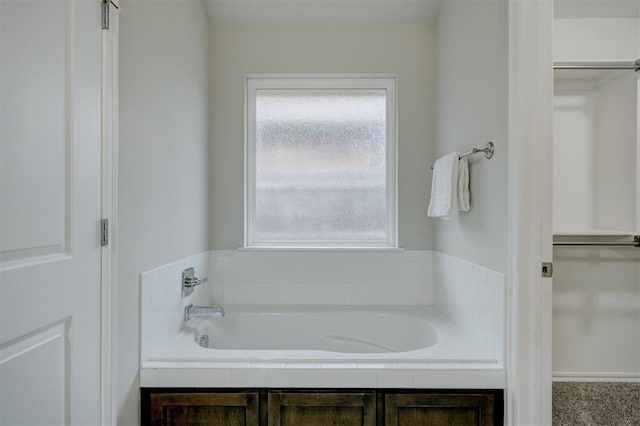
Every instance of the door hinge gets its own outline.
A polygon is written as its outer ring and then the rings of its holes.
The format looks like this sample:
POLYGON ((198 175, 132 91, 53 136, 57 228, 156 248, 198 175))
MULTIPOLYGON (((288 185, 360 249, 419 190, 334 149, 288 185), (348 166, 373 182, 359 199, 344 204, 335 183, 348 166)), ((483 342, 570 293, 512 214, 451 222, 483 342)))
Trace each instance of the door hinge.
POLYGON ((101 246, 107 246, 109 241, 109 220, 107 219, 102 219, 101 222, 101 238, 100 242, 101 246))
POLYGON ((110 5, 112 5, 117 9, 119 9, 118 5, 116 4, 111 0, 102 0, 102 29, 108 29, 110 28, 109 21, 110 5))
POLYGON ((553 275, 553 263, 551 262, 543 262, 542 265, 541 274, 542 272, 542 277, 552 277, 553 275))
POLYGON ((108 0, 102 0, 102 29, 109 29, 109 9, 110 1, 108 0))

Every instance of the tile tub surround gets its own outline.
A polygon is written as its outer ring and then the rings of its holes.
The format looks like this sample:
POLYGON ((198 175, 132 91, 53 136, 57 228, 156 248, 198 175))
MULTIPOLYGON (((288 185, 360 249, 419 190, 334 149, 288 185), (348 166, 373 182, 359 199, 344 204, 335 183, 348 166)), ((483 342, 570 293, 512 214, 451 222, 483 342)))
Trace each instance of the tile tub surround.
POLYGON ((228 388, 236 387, 339 388, 403 388, 428 389, 504 389, 506 385, 506 377, 504 369, 486 367, 481 365, 453 366, 437 369, 427 367, 423 365, 407 365, 403 364, 374 366, 368 365, 318 364, 295 364, 277 365, 267 364, 217 363, 213 365, 209 363, 150 363, 140 370, 140 387, 228 388))
POLYGON ((233 386, 349 387, 358 384, 381 387, 436 388, 504 388, 506 384, 504 365, 504 275, 454 257, 431 251, 367 252, 269 252, 232 250, 207 252, 145 273, 141 275, 142 327, 140 387, 165 386, 233 386), (213 302, 225 305, 345 305, 424 306, 439 311, 463 333, 473 335, 473 346, 484 353, 492 353, 493 362, 460 362, 377 363, 303 362, 203 362, 197 359, 150 361, 168 341, 174 341, 183 329, 183 310, 186 303, 209 304, 213 302), (196 276, 209 276, 209 283, 198 288, 191 298, 180 299, 179 288, 180 271, 189 266, 196 266, 196 276), (202 273, 200 268, 208 268, 209 274, 202 273))
POLYGON ((211 252, 213 301, 220 304, 249 305, 271 304, 283 305, 431 305, 433 301, 433 250, 381 251, 281 251, 217 250, 211 252))
POLYGON ((461 259, 438 252, 434 252, 434 306, 453 323, 472 335, 479 336, 481 348, 485 352, 499 355, 498 361, 504 364, 505 320, 506 316, 505 307, 505 275, 461 259))
POLYGON ((211 295, 211 273, 209 252, 203 252, 140 274, 140 293, 141 308, 140 327, 141 349, 140 353, 141 359, 146 359, 167 341, 174 338, 176 334, 180 333, 184 317, 184 307, 190 303, 206 305, 210 303, 211 295), (206 277, 208 281, 198 286, 191 295, 183 299, 181 295, 181 281, 182 271, 190 266, 195 268, 195 276, 202 279, 206 277))

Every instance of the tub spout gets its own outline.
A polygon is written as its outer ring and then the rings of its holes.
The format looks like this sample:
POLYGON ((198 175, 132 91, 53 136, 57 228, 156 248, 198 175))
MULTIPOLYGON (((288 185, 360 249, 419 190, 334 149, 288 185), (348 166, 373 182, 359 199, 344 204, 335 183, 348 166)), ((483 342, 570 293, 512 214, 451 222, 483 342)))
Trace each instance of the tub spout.
POLYGON ((203 316, 220 317, 224 317, 225 313, 224 309, 219 305, 207 306, 195 306, 192 304, 188 304, 190 305, 185 306, 184 315, 184 320, 188 321, 194 317, 203 316))

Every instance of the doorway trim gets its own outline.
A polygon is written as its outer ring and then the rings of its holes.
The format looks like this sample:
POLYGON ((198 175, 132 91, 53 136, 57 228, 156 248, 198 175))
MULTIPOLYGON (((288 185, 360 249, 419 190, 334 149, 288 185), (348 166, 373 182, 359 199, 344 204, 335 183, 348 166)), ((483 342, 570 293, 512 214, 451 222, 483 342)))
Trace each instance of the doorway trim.
POLYGON ((508 385, 506 399, 506 420, 509 425, 551 425, 551 300, 552 280, 541 276, 541 264, 552 260, 552 130, 553 70, 552 49, 553 0, 509 0, 509 131, 508 214, 509 218, 507 312, 507 363, 508 385))
MULTIPOLYGON (((108 426, 117 424, 116 371, 116 330, 117 310, 116 306, 117 272, 117 255, 118 167, 118 77, 119 8, 117 0, 110 0, 110 4, 116 7, 107 7, 109 29, 102 29, 102 115, 101 119, 102 135, 102 194, 101 217, 108 220, 107 244, 101 248, 101 345, 100 418, 101 426, 108 426)), ((102 8, 103 1, 98 0, 102 8)))

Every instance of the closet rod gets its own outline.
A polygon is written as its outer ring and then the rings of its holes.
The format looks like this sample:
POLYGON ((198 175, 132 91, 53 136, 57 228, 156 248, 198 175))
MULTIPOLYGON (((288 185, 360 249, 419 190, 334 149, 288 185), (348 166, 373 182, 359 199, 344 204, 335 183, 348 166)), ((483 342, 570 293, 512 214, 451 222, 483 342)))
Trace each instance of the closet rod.
POLYGON ((634 236, 634 241, 620 241, 598 242, 553 242, 553 246, 624 246, 635 247, 640 248, 640 236, 634 236))
POLYGON ((565 70, 578 70, 582 69, 587 70, 627 70, 625 69, 640 71, 640 58, 634 62, 554 62, 554 69, 565 70))

